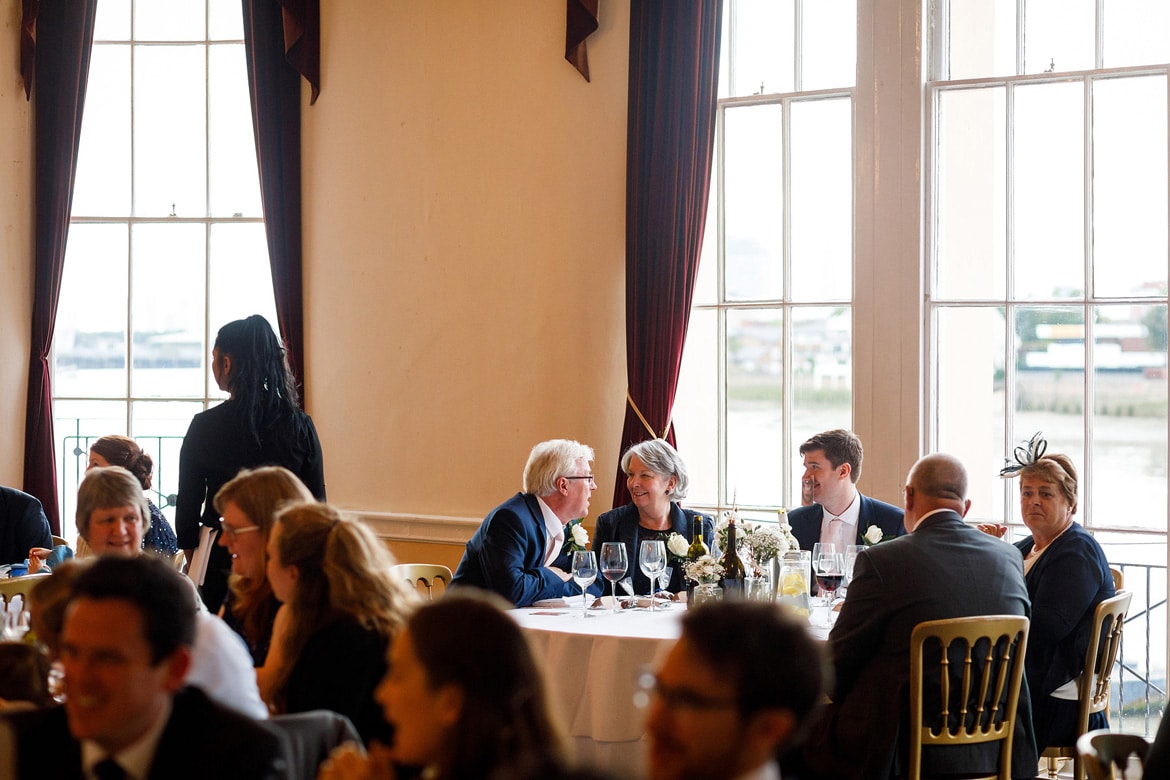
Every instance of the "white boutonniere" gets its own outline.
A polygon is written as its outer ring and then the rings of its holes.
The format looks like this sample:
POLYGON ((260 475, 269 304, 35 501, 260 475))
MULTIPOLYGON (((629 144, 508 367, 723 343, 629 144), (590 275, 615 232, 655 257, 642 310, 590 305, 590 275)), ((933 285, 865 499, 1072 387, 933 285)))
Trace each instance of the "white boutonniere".
POLYGON ((582 524, 582 519, 574 519, 567 524, 565 530, 565 540, 560 553, 567 554, 574 552, 582 552, 588 550, 589 539, 587 530, 582 524))
POLYGON ((671 533, 666 540, 666 546, 668 553, 672 560, 676 561, 686 559, 689 549, 690 544, 688 540, 680 534, 676 533, 671 533))
POLYGON ((873 524, 868 527, 863 535, 863 539, 867 546, 871 546, 881 542, 886 538, 884 533, 880 526, 873 524))

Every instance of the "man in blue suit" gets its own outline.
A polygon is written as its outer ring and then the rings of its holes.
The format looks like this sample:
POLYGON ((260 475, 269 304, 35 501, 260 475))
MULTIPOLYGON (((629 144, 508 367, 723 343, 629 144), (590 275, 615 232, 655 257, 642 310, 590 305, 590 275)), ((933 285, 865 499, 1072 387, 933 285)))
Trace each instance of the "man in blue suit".
MULTIPOLYGON (((577 595, 582 593, 570 574, 571 559, 565 549, 566 524, 587 515, 592 492, 597 488, 592 471, 593 449, 578 442, 560 439, 539 443, 532 449, 524 471, 523 490, 490 512, 467 544, 464 555, 452 579, 452 587, 468 585, 495 592, 517 606, 526 606, 543 599, 577 595)), ((601 583, 595 582, 588 590, 600 595, 601 583)))
POLYGON ((799 449, 805 468, 802 482, 810 487, 814 503, 788 512, 788 521, 802 550, 812 550, 814 544, 820 542, 836 544, 837 553, 844 553, 847 545, 864 543, 863 538, 875 526, 888 538, 905 534, 902 509, 887 503, 861 495, 855 487, 862 470, 863 449, 859 438, 851 431, 836 429, 815 435, 803 443, 799 449))

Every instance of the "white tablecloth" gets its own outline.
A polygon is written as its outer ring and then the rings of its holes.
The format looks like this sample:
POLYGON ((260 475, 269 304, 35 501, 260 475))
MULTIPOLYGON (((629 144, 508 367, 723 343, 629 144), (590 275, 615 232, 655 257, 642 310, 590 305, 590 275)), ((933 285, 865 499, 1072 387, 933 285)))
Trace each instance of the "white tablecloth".
POLYGON ((606 611, 590 610, 590 618, 582 619, 579 599, 570 601, 576 609, 523 608, 511 611, 544 662, 549 676, 549 696, 570 737, 577 759, 605 768, 621 777, 641 777, 645 775, 644 711, 635 705, 639 674, 652 669, 656 658, 673 644, 680 632, 679 620, 686 608, 678 604, 656 612, 625 610, 613 615, 606 611))

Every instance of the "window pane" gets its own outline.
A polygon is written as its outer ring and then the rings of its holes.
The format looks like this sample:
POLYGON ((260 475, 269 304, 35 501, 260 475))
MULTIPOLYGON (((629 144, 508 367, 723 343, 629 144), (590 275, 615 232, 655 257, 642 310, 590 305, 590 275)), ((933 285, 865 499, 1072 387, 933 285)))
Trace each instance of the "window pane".
POLYGON ((674 424, 679 452, 687 465, 690 484, 687 500, 688 505, 718 505, 719 441, 718 415, 712 411, 719 408, 718 390, 719 382, 717 313, 713 310, 693 309, 680 369, 680 379, 673 409, 674 424))
MULTIPOLYGON (((177 494, 179 454, 183 438, 194 415, 204 410, 201 402, 171 402, 137 401, 131 404, 131 423, 134 438, 154 460, 154 479, 149 494, 155 504, 164 509, 173 504, 169 497, 177 494)), ((168 518, 173 522, 173 511, 164 511, 168 518)))
POLYGON ((134 31, 136 40, 174 41, 201 40, 205 39, 205 0, 184 0, 180 3, 173 0, 134 0, 134 31))
POLYGON ((729 31, 731 50, 730 62, 732 85, 731 96, 784 93, 794 91, 794 45, 795 37, 793 23, 795 16, 793 0, 733 0, 728 3, 729 31))
POLYGON ((1037 431, 1044 431, 1050 453, 1063 453, 1071 457, 1079 470, 1084 465, 1084 431, 1085 365, 1083 309, 1079 307, 1021 307, 1016 313, 1017 356, 1016 407, 1011 434, 1011 441, 1027 440, 1037 431))
POLYGON ((1170 62, 1170 38, 1165 34, 1170 27, 1170 5, 1164 0, 1103 0, 1103 31, 1104 35, 1103 66, 1108 68, 1170 62))
POLYGON ((1103 306, 1096 309, 1094 357, 1093 485, 1102 487, 1092 493, 1092 521, 1095 526, 1136 527, 1165 530, 1167 513, 1166 477, 1167 473, 1167 306, 1103 306), (1118 491, 1107 486, 1125 485, 1120 506, 1118 491))
POLYGON ((801 91, 854 86, 856 79, 856 0, 805 0, 802 5, 801 91))
POLYGON ((1024 73, 1033 74, 1051 70, 1064 71, 1091 69, 1095 63, 1095 0, 1028 0, 1025 4, 1024 45, 1024 73))
POLYGON ((1076 83, 1053 83, 1023 86, 1014 91, 1015 111, 1015 207, 1014 212, 1016 297, 1025 299, 1078 297, 1084 294, 1084 174, 1083 87, 1076 83))
POLYGON ((205 227, 198 224, 145 224, 132 227, 133 266, 132 283, 134 338, 132 388, 134 396, 173 397, 202 396, 204 346, 203 342, 205 266, 205 227))
POLYGON ((184 217, 202 217, 206 215, 206 131, 204 46, 135 46, 134 110, 135 120, 134 176, 135 184, 134 206, 136 215, 155 217, 173 215, 184 217))
POLYGON ((948 61, 944 66, 944 72, 937 75, 939 79, 964 79, 997 75, 1016 75, 1015 31, 1016 27, 1015 0, 950 0, 948 7, 949 28, 945 37, 948 53, 948 61))
POLYGON ((937 449, 953 455, 966 465, 970 473, 969 496, 972 501, 971 518, 1004 520, 1004 481, 998 475, 1005 455, 1004 350, 1006 330, 1003 308, 948 308, 936 309, 936 332, 937 402, 934 407, 937 449))
POLYGON ((1001 299, 1005 296, 1006 270, 1004 89, 999 87, 989 89, 946 91, 938 94, 938 135, 936 191, 937 213, 936 229, 937 265, 936 294, 943 298, 1001 299))
MULTIPOLYGON (((126 41, 130 40, 131 26, 130 21, 131 17, 130 0, 101 0, 97 5, 94 36, 94 40, 111 40, 126 41)), ((89 95, 87 91, 87 109, 88 111, 89 95)))
POLYGON ((93 440, 105 435, 127 435, 127 406, 125 401, 72 401, 54 400, 54 430, 56 442, 58 477, 58 498, 61 508, 62 535, 72 544, 76 537, 75 514, 77 490, 88 464, 88 449, 93 440))
POLYGON ((263 315, 275 329, 277 324, 273 286, 263 223, 243 223, 239 224, 213 224, 211 232, 211 270, 210 277, 211 291, 210 328, 212 335, 225 323, 257 313, 263 315))
POLYGON ((210 47, 208 80, 209 96, 208 137, 210 192, 210 212, 212 216, 223 217, 237 216, 262 217, 262 211, 253 128, 247 84, 243 44, 221 44, 210 47))
POLYGON ((208 6, 209 22, 209 30, 208 37, 212 40, 242 40, 244 36, 243 29, 243 18, 241 10, 241 4, 235 0, 209 0, 208 6))
POLYGON ((725 500, 746 504, 779 505, 783 500, 781 475, 783 468, 782 452, 783 314, 779 309, 752 309, 727 312, 727 482, 725 500))
POLYGON ((54 355, 54 394, 58 396, 115 397, 124 396, 127 391, 125 369, 127 346, 127 231, 123 225, 73 225, 69 233, 53 343, 54 355))
POLYGON ((779 104, 729 108, 724 111, 725 167, 725 295, 728 300, 777 299, 783 295, 783 184, 782 109, 779 104))
POLYGON ((798 301, 849 300, 852 293, 852 169, 851 108, 849 98, 792 103, 791 108, 791 163, 792 299, 798 301))
MULTIPOLYGON (((719 235, 718 212, 718 199, 719 189, 714 180, 709 189, 709 198, 702 244, 700 248, 700 259, 693 298, 692 305, 710 305, 718 303, 718 247, 719 235)), ((712 174, 713 178, 718 174, 713 170, 712 174)))
POLYGON ((799 445, 816 433, 835 428, 852 428, 851 308, 847 306, 834 307, 791 308, 792 378, 792 419, 789 443, 793 467, 791 480, 787 488, 789 505, 800 504, 800 479, 803 469, 799 445))
POLYGON ((1094 191, 1093 205, 1094 289, 1097 296, 1134 296, 1165 295, 1167 287, 1167 169, 1166 76, 1100 80, 1093 83, 1094 191))
POLYGON ((73 216, 129 216, 131 203, 130 180, 131 107, 129 86, 130 48, 122 44, 93 46, 71 212, 73 216))

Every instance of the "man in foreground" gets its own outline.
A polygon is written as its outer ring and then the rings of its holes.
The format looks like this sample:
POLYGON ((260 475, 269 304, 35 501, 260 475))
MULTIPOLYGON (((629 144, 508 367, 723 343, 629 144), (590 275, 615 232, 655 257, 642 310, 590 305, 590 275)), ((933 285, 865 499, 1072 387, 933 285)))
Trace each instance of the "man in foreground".
POLYGON ((66 703, 63 707, 18 713, 0 721, 0 778, 135 778, 179 780, 202 778, 280 778, 285 773, 280 739, 257 722, 209 700, 198 688, 181 688, 190 662, 195 630, 195 610, 190 588, 174 570, 152 555, 127 559, 101 556, 77 578, 66 614, 61 641, 61 659, 64 664, 66 703))
MULTIPOLYGON (((836 678, 830 693, 831 704, 818 721, 803 757, 816 776, 838 779, 891 777, 906 771, 909 736, 901 727, 909 711, 909 640, 914 627, 923 621, 983 615, 1031 615, 1019 552, 962 522, 969 507, 966 470, 955 457, 938 453, 920 459, 911 470, 904 490, 907 536, 870 547, 858 556, 849 592, 827 642, 836 678)), ((999 747, 995 743, 975 746, 934 748, 924 753, 923 773, 933 776, 995 774, 999 747)), ((1027 693, 1021 690, 1012 754, 1012 777, 1034 777, 1037 760, 1027 693)))
POLYGON ((802 549, 811 551, 816 542, 835 544, 837 553, 845 553, 847 545, 862 544, 869 533, 871 542, 904 534, 901 508, 860 494, 856 487, 862 471, 863 451, 860 439, 851 431, 836 429, 817 434, 806 441, 799 448, 805 468, 802 478, 802 501, 806 504, 789 512, 787 518, 802 549), (806 491, 814 504, 805 502, 806 491))
POLYGON ((655 674, 647 721, 650 749, 648 765, 651 780, 779 780, 779 754, 796 744, 814 708, 824 694, 827 670, 821 650, 804 626, 769 604, 754 602, 721 602, 689 610, 682 620, 682 634, 655 674))
MULTIPOLYGON (((592 448, 574 441, 561 439, 539 443, 532 449, 524 471, 523 490, 490 512, 467 544, 464 555, 452 579, 452 587, 468 585, 495 592, 516 606, 527 606, 541 599, 581 595, 569 571, 570 559, 564 554, 566 526, 570 521, 586 517, 592 492, 597 488, 591 465, 594 455, 592 448)), ((601 584, 594 582, 589 591, 600 594, 601 584)))

